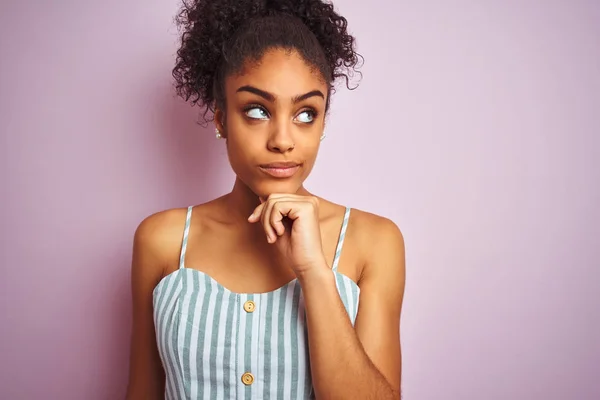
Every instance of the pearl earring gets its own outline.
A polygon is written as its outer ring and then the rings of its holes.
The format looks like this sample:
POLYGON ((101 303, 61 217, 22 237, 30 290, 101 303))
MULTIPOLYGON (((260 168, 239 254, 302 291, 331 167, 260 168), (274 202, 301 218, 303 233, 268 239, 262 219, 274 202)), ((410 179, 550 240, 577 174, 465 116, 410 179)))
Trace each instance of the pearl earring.
POLYGON ((215 128, 216 134, 216 139, 222 139, 222 135, 219 130, 218 127, 216 130, 215 128))
POLYGON ((324 133, 320 138, 321 142, 322 141, 325 139, 326 135, 324 133))

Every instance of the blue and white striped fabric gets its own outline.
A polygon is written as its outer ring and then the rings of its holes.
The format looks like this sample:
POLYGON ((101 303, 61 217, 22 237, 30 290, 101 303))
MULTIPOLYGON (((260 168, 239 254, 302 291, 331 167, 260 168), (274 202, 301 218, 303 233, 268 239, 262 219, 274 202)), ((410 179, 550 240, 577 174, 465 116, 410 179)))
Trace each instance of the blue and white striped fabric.
MULTIPOLYGON (((184 262, 192 211, 189 206, 184 231, 179 269, 163 278, 155 288, 153 293, 154 315, 158 349, 166 374, 165 399, 307 399, 312 397, 312 390, 304 302, 300 284, 296 279, 271 292, 254 294, 232 292, 201 271, 185 267, 184 262)), ((351 210, 347 208, 345 214, 332 268, 340 296, 353 325, 357 315, 360 289, 351 279, 336 271, 351 210)))

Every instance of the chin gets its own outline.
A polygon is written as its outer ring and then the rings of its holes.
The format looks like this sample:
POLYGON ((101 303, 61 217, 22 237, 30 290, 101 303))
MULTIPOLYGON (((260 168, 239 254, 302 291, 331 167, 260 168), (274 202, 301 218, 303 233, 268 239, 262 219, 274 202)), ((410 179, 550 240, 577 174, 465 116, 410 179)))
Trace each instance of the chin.
POLYGON ((271 180, 267 181, 256 182, 251 188, 254 193, 261 197, 267 197, 271 194, 276 193, 281 193, 294 194, 298 192, 302 185, 302 183, 294 180, 271 180))

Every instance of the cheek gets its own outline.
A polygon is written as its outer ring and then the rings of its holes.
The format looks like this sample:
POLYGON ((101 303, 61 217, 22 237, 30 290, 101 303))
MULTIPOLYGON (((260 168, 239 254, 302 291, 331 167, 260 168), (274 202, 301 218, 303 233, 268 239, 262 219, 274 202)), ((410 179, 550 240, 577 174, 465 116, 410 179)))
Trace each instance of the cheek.
POLYGON ((306 157, 304 161, 304 165, 305 175, 308 176, 308 175, 312 170, 316 160, 317 156, 317 148, 313 149, 311 149, 311 151, 306 153, 306 157))
POLYGON ((227 142, 227 152, 230 163, 235 173, 239 175, 245 175, 245 171, 252 168, 253 165, 256 164, 256 155, 260 153, 260 150, 256 148, 256 144, 248 140, 241 140, 233 134, 227 142))

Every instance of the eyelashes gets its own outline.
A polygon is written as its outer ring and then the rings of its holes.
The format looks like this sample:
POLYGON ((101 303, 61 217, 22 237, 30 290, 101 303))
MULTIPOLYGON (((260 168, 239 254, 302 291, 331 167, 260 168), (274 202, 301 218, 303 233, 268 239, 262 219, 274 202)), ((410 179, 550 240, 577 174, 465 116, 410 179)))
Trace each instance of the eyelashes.
POLYGON ((263 107, 257 104, 251 104, 243 109, 244 113, 248 118, 253 119, 265 120, 268 119, 269 115, 267 110, 263 107))
MULTIPOLYGON (((268 120, 270 117, 268 110, 263 106, 259 104, 251 104, 245 107, 244 107, 243 111, 246 117, 252 120, 268 120)), ((315 122, 319 114, 316 110, 310 107, 307 107, 298 112, 294 118, 294 119, 301 123, 310 125, 315 122)))
POLYGON ((305 109, 298 114, 296 118, 297 118, 302 115, 307 115, 309 119, 308 121, 300 121, 301 123, 312 124, 315 120, 317 115, 315 110, 309 109, 305 109))

